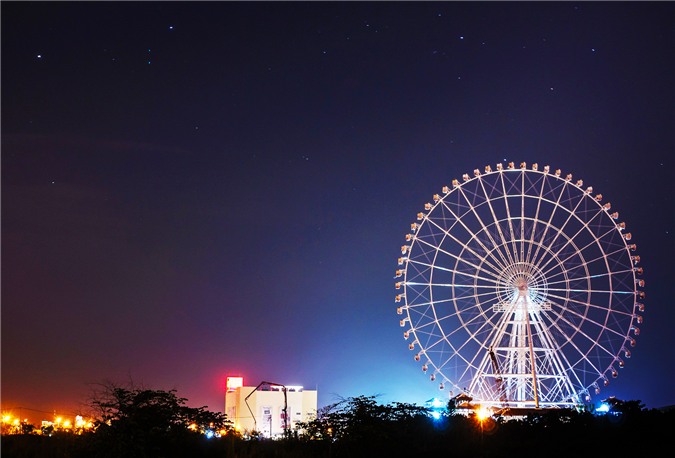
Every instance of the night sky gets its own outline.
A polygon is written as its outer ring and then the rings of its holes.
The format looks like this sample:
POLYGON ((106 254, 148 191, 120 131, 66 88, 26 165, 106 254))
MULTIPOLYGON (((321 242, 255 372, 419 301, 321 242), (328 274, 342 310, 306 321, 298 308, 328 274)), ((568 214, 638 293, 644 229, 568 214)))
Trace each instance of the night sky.
POLYGON ((394 275, 404 236, 426 201, 465 172, 506 161, 546 164, 582 179, 611 202, 631 231, 645 270, 646 311, 633 356, 601 395, 641 401, 649 408, 675 404, 674 206, 675 94, 675 2, 100 2, 2 2, 2 409, 22 408, 22 416, 37 420, 81 411, 96 383, 111 381, 157 389, 174 389, 193 406, 223 412, 225 377, 240 374, 251 387, 265 381, 318 389, 319 408, 348 396, 379 395, 378 402, 422 403, 442 393, 412 358, 396 314, 394 275))

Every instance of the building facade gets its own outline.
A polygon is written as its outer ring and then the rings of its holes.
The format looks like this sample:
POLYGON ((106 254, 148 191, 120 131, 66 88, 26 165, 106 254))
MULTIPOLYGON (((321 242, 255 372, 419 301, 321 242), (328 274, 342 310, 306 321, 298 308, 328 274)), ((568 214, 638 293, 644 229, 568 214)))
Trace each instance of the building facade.
POLYGON ((236 429, 243 434, 249 434, 256 431, 262 436, 271 438, 282 437, 285 431, 293 431, 299 421, 306 422, 315 418, 317 410, 317 390, 306 390, 301 386, 288 386, 267 382, 262 382, 257 386, 244 386, 243 377, 228 377, 225 399, 225 413, 236 429))

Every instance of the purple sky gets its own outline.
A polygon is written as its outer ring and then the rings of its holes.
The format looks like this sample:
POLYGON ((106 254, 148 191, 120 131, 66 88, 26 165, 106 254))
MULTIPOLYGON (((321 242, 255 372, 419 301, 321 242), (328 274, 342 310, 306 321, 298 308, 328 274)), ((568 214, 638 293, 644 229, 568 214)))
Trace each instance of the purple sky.
POLYGON ((318 389, 319 407, 343 397, 380 394, 380 401, 422 402, 441 393, 413 360, 395 312, 393 275, 408 226, 432 195, 464 173, 503 161, 536 162, 573 173, 607 197, 630 227, 645 269, 646 313, 637 345, 617 380, 602 393, 656 407, 675 404, 673 277, 673 199, 675 3, 667 2, 428 2, 278 2, 86 2, 43 3, 2 1, 2 409, 22 408, 22 415, 39 420, 55 411, 66 414, 82 410, 94 384, 107 380, 176 391, 192 405, 223 411, 225 376, 240 375, 253 387, 263 380, 318 389))

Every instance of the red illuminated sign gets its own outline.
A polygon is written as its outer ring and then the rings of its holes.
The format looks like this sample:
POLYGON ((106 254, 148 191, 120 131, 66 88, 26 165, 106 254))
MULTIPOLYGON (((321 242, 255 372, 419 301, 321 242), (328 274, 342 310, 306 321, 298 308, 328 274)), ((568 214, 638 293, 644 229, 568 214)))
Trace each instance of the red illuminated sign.
POLYGON ((227 391, 233 391, 237 388, 239 388, 243 386, 243 377, 227 377, 226 383, 227 391))

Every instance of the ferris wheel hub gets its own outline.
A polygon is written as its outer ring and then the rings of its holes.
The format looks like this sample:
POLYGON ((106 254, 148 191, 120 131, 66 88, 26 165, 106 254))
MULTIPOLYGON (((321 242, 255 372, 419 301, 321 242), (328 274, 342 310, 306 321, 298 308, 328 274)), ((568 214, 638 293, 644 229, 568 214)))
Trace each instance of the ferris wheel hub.
POLYGON ((520 298, 526 298, 533 303, 545 303, 547 299, 547 282, 545 276, 537 266, 526 262, 515 262, 503 269, 498 278, 497 283, 499 286, 498 293, 499 303, 511 303, 516 301, 520 298))

